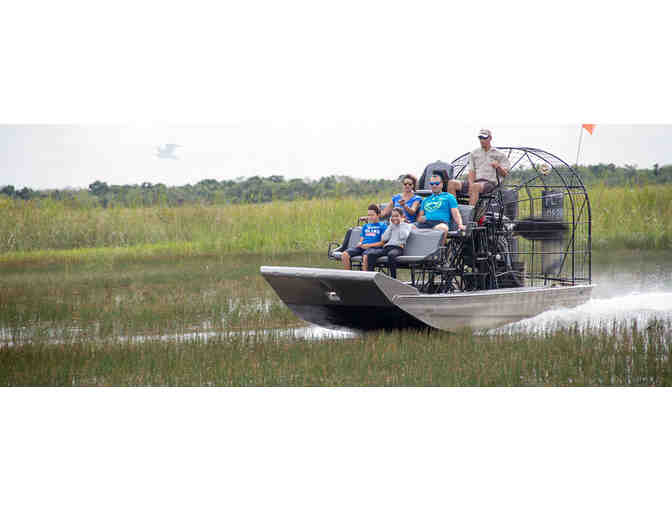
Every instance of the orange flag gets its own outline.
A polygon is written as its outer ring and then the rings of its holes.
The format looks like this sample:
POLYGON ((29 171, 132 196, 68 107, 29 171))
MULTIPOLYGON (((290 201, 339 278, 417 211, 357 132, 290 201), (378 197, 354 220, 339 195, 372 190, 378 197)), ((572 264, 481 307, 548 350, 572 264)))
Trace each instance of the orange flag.
POLYGON ((595 124, 582 124, 582 127, 585 129, 592 135, 595 127, 595 124))

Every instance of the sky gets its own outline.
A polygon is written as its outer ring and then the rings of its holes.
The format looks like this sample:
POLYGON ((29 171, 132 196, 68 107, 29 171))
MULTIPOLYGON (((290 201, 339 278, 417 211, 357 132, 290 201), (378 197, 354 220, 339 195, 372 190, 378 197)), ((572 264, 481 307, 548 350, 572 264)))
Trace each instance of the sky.
MULTIPOLYGON (((478 128, 493 128, 494 144, 536 146, 574 163, 581 123, 597 123, 594 135, 583 135, 580 163, 671 164, 672 107, 670 96, 669 18, 658 1, 568 0, 552 3, 524 0, 466 2, 347 0, 337 2, 248 0, 239 2, 128 0, 109 2, 23 0, 4 4, 0 25, 0 45, 3 49, 0 88, 0 184, 36 188, 85 187, 96 179, 115 184, 154 182, 175 185, 259 174, 310 177, 335 173, 358 176, 394 177, 438 159, 449 160, 475 147, 478 128), (180 143, 180 160, 156 159, 156 145, 180 143)), ((552 494, 551 507, 594 506, 659 507, 667 486, 650 473, 665 473, 661 424, 669 423, 669 408, 659 394, 618 391, 546 392, 415 390, 270 391, 262 388, 248 391, 182 392, 97 392, 91 397, 107 411, 102 420, 70 392, 70 403, 50 392, 35 400, 26 392, 2 395, 15 401, 1 430, 12 439, 7 465, 31 468, 31 477, 10 477, 9 506, 22 507, 36 495, 52 506, 54 495, 67 494, 69 507, 88 508, 113 479, 119 481, 119 497, 171 507, 222 499, 222 480, 230 480, 225 496, 247 508, 291 500, 292 508, 314 508, 339 480, 348 486, 343 503, 380 506, 381 494, 389 508, 429 507, 448 499, 457 506, 536 508, 552 494), (60 463, 36 469, 29 449, 60 463), (94 441, 112 448, 102 464, 94 441), (54 417, 48 430, 43 426, 45 408, 54 417), (277 459, 259 473, 259 459, 277 459), (632 465, 654 466, 648 470, 622 469, 632 465), (393 483, 395 491, 370 490, 393 483), (644 422, 652 434, 636 434, 644 422), (210 455, 214 444, 225 456, 210 455), (573 488, 558 492, 558 481, 573 488), (412 472, 398 466, 424 466, 412 472)))
POLYGON ((665 17, 655 15, 655 3, 644 0, 634 5, 569 0, 540 12, 538 2, 519 0, 447 6, 437 2, 340 2, 338 6, 292 0, 280 3, 257 0, 215 6, 211 2, 193 1, 188 8, 177 2, 118 2, 112 10, 73 0, 55 4, 30 0, 11 6, 0 31, 0 40, 7 49, 0 86, 0 184, 37 189, 85 187, 97 179, 112 184, 161 183, 173 185, 277 173, 288 177, 318 177, 335 173, 360 177, 395 177, 404 172, 418 173, 429 161, 452 159, 476 147, 476 131, 482 127, 492 128, 496 145, 525 145, 548 150, 571 164, 576 161, 581 123, 597 123, 595 134, 583 136, 579 163, 633 164, 641 168, 672 163, 672 106, 669 97, 669 76, 665 17), (156 146, 168 143, 181 144, 178 160, 156 159, 156 146))
MULTIPOLYGON (((426 164, 439 159, 449 161, 478 146, 476 136, 481 125, 441 121, 280 121, 241 122, 216 126, 51 125, 0 125, 0 186, 9 185, 39 189, 85 188, 96 180, 114 184, 162 183, 168 185, 194 184, 204 179, 233 179, 241 177, 280 175, 290 178, 317 178, 328 175, 344 175, 373 178, 393 178, 408 171, 418 175, 426 164), (175 159, 157 157, 157 147, 170 143, 178 144, 175 159)), ((603 163, 628 164, 643 168, 672 163, 672 125, 598 125, 591 136, 578 125, 509 125, 487 124, 493 131, 493 143, 504 146, 524 146, 540 148, 555 154, 570 164, 575 164, 580 141, 579 163, 584 164, 603 163)))

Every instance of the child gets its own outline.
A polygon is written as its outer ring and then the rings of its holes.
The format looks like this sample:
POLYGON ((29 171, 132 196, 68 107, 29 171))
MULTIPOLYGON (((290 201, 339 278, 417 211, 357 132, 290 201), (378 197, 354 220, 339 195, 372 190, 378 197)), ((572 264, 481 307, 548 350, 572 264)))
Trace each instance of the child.
POLYGON ((383 243, 381 237, 387 226, 384 222, 379 222, 380 209, 376 204, 370 204, 367 209, 367 217, 368 223, 364 225, 359 243, 355 248, 351 248, 343 252, 341 259, 345 270, 351 269, 351 258, 357 256, 363 255, 362 270, 367 271, 368 265, 368 254, 371 249, 382 247, 383 243))
POLYGON ((396 279, 397 257, 402 255, 404 247, 412 228, 412 225, 403 221, 404 213, 401 208, 395 207, 392 211, 390 219, 390 224, 381 237, 381 241, 385 243, 382 249, 371 250, 368 254, 368 262, 373 269, 377 259, 382 256, 387 256, 390 276, 396 279))

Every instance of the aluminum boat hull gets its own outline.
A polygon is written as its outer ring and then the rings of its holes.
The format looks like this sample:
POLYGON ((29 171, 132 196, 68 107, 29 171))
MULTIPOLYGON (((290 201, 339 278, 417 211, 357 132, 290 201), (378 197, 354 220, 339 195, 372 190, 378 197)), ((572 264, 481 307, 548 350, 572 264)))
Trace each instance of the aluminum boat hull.
POLYGON ((422 294, 414 287, 377 272, 352 271, 332 269, 267 266, 261 266, 261 273, 286 305, 301 319, 327 328, 365 330, 413 328, 432 328, 449 331, 455 331, 467 327, 476 329, 496 327, 534 316, 552 308, 577 306, 587 301, 590 297, 593 285, 512 288, 491 290, 442 294, 422 294))

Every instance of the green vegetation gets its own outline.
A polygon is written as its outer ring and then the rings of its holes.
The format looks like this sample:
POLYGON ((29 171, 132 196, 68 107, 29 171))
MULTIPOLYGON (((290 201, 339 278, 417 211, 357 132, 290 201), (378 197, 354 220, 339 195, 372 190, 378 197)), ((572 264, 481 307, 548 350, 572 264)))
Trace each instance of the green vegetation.
POLYGON ((612 188, 604 186, 596 186, 590 189, 590 196, 593 222, 592 235, 594 248, 672 249, 672 184, 658 186, 649 186, 612 188))
MULTIPOLYGON (((78 207, 60 199, 22 200, 0 195, 0 351, 0 385, 482 385, 672 385, 669 323, 653 322, 644 329, 617 323, 607 330, 477 336, 466 330, 455 335, 439 332, 380 332, 350 339, 317 341, 303 338, 291 328, 303 326, 259 276, 258 267, 264 264, 336 267, 325 258, 327 241, 342 239, 344 231, 370 202, 386 202, 393 190, 358 197, 313 199, 250 204, 125 207, 78 207)), ((672 184, 619 187, 594 186, 590 192, 593 216, 593 246, 607 250, 639 248, 668 249, 672 247, 672 184)))
MULTIPOLYGON (((298 252, 324 252, 329 241, 342 239, 345 230, 365 209, 369 202, 386 202, 390 195, 379 195, 366 197, 216 206, 149 207, 145 208, 75 209, 56 201, 17 201, 0 197, 0 264, 39 261, 79 263, 85 261, 155 258, 243 253, 276 254, 298 252)), ((593 219, 593 244, 599 248, 672 249, 672 184, 667 185, 615 188, 596 186, 590 191, 593 219)))
MULTIPOLYGON (((201 331, 218 332, 248 328, 288 327, 301 324, 259 275, 259 266, 266 262, 260 257, 219 256, 169 258, 138 263, 119 261, 98 262, 94 261, 73 265, 41 265, 25 264, 0 266, 0 341, 25 342, 47 342, 54 338, 64 341, 97 341, 151 335, 170 335, 201 331)), ((307 263, 326 263, 325 257, 318 257, 322 260, 303 259, 307 263)), ((280 257, 277 261, 289 264, 290 260, 280 257)))
POLYGON ((130 257, 241 253, 281 253, 325 250, 328 240, 342 239, 346 227, 352 224, 369 202, 365 199, 346 198, 227 206, 185 206, 177 208, 161 207, 130 209, 73 209, 55 201, 32 202, 0 200, 0 214, 5 219, 0 225, 0 263, 21 259, 35 260, 44 258, 69 259, 75 260, 95 258, 108 250, 90 252, 90 248, 115 248, 114 256, 130 257), (63 250, 59 254, 52 250, 63 250))
MULTIPOLYGON (((115 185, 100 181, 93 182, 85 189, 47 190, 37 191, 27 187, 16 189, 11 185, 0 186, 0 195, 19 200, 38 200, 49 199, 63 202, 75 208, 104 207, 132 207, 175 206, 191 204, 215 205, 268 202, 278 200, 304 200, 316 198, 357 197, 367 196, 383 192, 386 197, 399 189, 398 181, 391 179, 357 179, 345 176, 330 176, 317 179, 286 179, 279 174, 268 177, 255 176, 247 179, 225 180, 205 179, 196 184, 170 187, 160 183, 153 184, 148 182, 132 185, 115 185)), ((619 166, 601 163, 596 165, 579 166, 578 171, 584 183, 589 186, 600 184, 610 186, 672 184, 672 164, 661 167, 655 164, 653 169, 637 169, 634 165, 619 166)), ((535 175, 534 171, 520 167, 516 172, 521 179, 535 175)))
POLYGON ((440 332, 382 332, 346 340, 314 341, 262 332, 233 337, 222 334, 213 339, 150 341, 78 342, 56 345, 42 343, 0 348, 0 386, 17 385, 88 386, 92 385, 285 386, 566 386, 672 386, 672 361, 670 357, 669 323, 652 322, 642 334, 626 324, 598 331, 561 331, 546 335, 475 337, 467 331, 452 335, 440 332))
POLYGON ((202 180, 195 185, 189 185, 169 187, 161 183, 155 184, 145 182, 139 185, 109 185, 105 182, 97 181, 91 183, 87 189, 77 189, 36 191, 26 187, 16 190, 12 185, 0 187, 0 194, 14 199, 37 201, 48 199, 64 203, 73 208, 107 207, 140 207, 194 205, 216 205, 247 203, 260 203, 278 200, 307 200, 315 198, 360 197, 384 191, 388 194, 399 189, 399 181, 382 179, 357 179, 346 176, 330 176, 314 180, 306 179, 294 179, 286 180, 282 175, 274 175, 266 178, 257 176, 246 179, 216 181, 215 179, 202 180))
POLYGON ((93 260, 77 264, 0 264, 0 386, 123 385, 357 385, 454 386, 671 385, 670 334, 672 323, 657 321, 641 327, 623 323, 597 330, 569 330, 543 334, 521 333, 474 336, 469 330, 457 333, 404 331, 372 333, 353 338, 321 340, 303 338, 297 328, 305 325, 281 302, 257 271, 262 264, 334 267, 323 254, 263 256, 255 255, 181 256, 141 261, 93 260))

